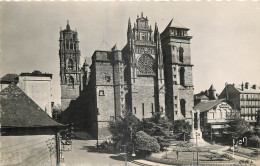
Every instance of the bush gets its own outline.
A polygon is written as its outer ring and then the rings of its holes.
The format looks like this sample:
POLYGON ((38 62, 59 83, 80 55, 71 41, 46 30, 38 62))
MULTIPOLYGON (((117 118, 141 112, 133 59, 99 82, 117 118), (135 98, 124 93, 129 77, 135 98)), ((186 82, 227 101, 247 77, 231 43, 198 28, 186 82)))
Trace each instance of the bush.
POLYGON ((140 131, 136 133, 136 138, 135 142, 136 146, 136 152, 137 156, 141 157, 145 157, 149 155, 153 152, 159 152, 160 148, 160 146, 157 141, 156 138, 154 138, 142 131, 140 131))

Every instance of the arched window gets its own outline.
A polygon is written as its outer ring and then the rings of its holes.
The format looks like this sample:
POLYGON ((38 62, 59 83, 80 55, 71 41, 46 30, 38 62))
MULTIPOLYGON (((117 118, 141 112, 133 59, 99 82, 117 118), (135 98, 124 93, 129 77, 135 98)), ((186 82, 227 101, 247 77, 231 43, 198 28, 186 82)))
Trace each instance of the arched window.
POLYGON ((180 81, 180 85, 185 86, 185 70, 182 66, 181 69, 179 71, 180 81))
POLYGON ((185 104, 186 106, 186 101, 183 99, 180 100, 181 112, 184 117, 185 117, 186 108, 185 104))
POLYGON ((74 60, 70 59, 68 61, 68 69, 71 70, 72 70, 74 66, 73 61, 74 60))
POLYGON ((68 81, 68 85, 70 89, 74 89, 74 78, 71 76, 70 76, 68 81))
POLYGON ((183 53, 184 51, 182 47, 180 47, 179 50, 179 62, 182 62, 183 64, 183 53))

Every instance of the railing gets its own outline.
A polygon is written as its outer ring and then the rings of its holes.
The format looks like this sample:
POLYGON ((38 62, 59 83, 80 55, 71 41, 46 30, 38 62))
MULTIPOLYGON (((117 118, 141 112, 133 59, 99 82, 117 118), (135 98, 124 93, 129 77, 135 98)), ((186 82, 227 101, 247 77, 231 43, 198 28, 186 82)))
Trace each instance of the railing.
POLYGON ((137 40, 136 39, 135 44, 140 45, 155 45, 155 43, 151 41, 147 41, 137 40))

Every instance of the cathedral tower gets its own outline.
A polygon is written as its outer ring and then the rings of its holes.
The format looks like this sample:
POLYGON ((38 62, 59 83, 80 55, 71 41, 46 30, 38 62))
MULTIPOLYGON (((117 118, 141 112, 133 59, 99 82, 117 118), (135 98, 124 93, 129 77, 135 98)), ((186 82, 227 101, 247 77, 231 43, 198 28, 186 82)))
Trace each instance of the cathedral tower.
POLYGON ((80 69, 80 56, 81 54, 79 49, 79 45, 78 34, 76 30, 74 31, 70 29, 69 21, 67 21, 66 29, 60 31, 60 37, 59 42, 60 50, 59 48, 60 68, 60 74, 61 96, 61 101, 62 111, 66 110, 69 106, 72 100, 74 100, 78 97, 79 97, 81 86, 81 77, 82 73, 80 69))
POLYGON ((193 65, 191 64, 190 43, 191 36, 188 36, 188 31, 189 29, 185 27, 180 24, 175 20, 171 20, 171 21, 161 35, 162 43, 162 47, 164 59, 165 78, 167 78, 165 81, 165 88, 166 93, 165 95, 166 103, 165 101, 166 107, 166 113, 169 118, 176 120, 181 119, 185 119, 190 121, 191 115, 190 113, 193 109, 194 104, 193 99, 193 91, 194 91, 192 75, 192 69, 193 65))
POLYGON ((160 36, 156 25, 154 34, 151 26, 148 25, 148 18, 143 16, 143 12, 140 17, 138 15, 134 25, 133 29, 129 18, 127 37, 128 41, 127 44, 122 51, 124 59, 126 66, 125 73, 126 83, 128 88, 128 92, 126 96, 126 109, 131 110, 136 117, 141 118, 147 118, 152 116, 155 112, 164 111, 164 87, 163 89, 164 82, 164 78, 163 59, 161 49, 161 45, 160 36))

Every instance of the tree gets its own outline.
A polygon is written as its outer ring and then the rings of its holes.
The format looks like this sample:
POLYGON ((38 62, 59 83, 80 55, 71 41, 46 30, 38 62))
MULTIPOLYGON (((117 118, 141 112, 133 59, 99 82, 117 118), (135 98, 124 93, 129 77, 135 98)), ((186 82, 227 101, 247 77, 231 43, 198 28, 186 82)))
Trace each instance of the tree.
POLYGON ((112 134, 112 140, 114 141, 115 145, 125 145, 129 142, 132 142, 133 144, 133 138, 135 137, 135 133, 140 130, 141 126, 141 124, 140 120, 133 115, 132 112, 128 111, 126 111, 124 117, 117 117, 115 121, 116 122, 110 122, 109 129, 112 134))
POLYGON ((153 152, 159 152, 160 148, 160 145, 158 143, 156 138, 154 138, 142 131, 140 131, 136 133, 135 144, 135 149, 137 156, 144 157, 151 154, 153 152))
POLYGON ((249 123, 245 120, 241 118, 237 118, 239 119, 236 119, 232 121, 230 121, 227 125, 226 129, 225 130, 232 138, 236 140, 239 139, 239 138, 244 136, 244 134, 251 131, 251 127, 249 123))
POLYGON ((165 148, 170 146, 170 140, 171 136, 169 132, 172 125, 171 121, 169 121, 167 117, 163 117, 162 118, 161 113, 155 113, 151 118, 147 118, 142 120, 142 131, 155 138, 156 138, 160 146, 160 150, 165 150, 165 148))
POLYGON ((181 135, 182 136, 178 138, 182 139, 183 138, 184 142, 188 136, 189 137, 188 133, 189 134, 191 130, 191 125, 187 122, 184 121, 186 120, 176 120, 173 125, 172 128, 172 130, 176 133, 180 133, 181 135))

